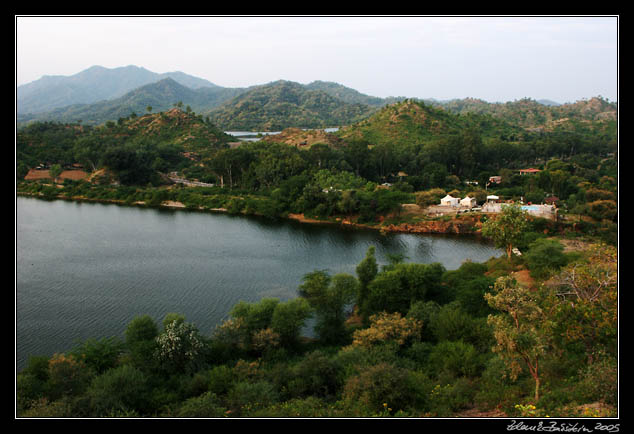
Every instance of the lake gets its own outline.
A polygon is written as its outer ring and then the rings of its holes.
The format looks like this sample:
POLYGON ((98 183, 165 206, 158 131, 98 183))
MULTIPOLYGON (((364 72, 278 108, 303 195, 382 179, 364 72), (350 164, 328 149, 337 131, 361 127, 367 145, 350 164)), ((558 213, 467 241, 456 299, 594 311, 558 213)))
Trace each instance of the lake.
POLYGON ((272 221, 258 218, 182 210, 169 210, 56 200, 52 202, 19 196, 16 200, 16 281, 15 288, 16 340, 16 364, 18 369, 23 368, 30 355, 49 355, 70 350, 78 342, 89 338, 122 337, 127 324, 138 315, 150 314, 159 324, 167 312, 181 313, 207 337, 226 318, 230 309, 239 301, 256 302, 263 298, 277 298, 283 301, 294 298, 305 274, 318 269, 336 273, 355 273, 355 267, 364 257, 369 246, 375 245, 378 264, 387 264, 386 254, 404 254, 407 262, 427 263, 440 262, 448 269, 456 269, 467 259, 480 262, 502 254, 498 249, 467 236, 392 234, 327 225, 313 225, 290 221, 272 221))

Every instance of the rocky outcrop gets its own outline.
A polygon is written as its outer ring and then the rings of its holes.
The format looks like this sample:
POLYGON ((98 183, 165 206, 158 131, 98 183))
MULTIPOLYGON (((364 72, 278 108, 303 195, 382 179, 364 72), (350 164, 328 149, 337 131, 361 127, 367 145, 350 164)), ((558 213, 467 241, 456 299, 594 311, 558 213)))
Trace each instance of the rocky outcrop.
POLYGON ((395 225, 389 225, 382 227, 382 231, 389 232, 414 233, 460 234, 474 234, 479 233, 482 225, 479 217, 463 218, 448 220, 438 220, 424 221, 413 223, 403 223, 395 225))

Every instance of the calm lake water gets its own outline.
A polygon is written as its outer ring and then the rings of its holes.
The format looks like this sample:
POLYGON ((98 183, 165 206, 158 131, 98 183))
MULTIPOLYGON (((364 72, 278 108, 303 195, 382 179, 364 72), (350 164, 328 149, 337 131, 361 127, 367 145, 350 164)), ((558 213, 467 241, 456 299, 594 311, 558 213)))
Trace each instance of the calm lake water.
POLYGON ((296 297, 303 275, 317 269, 354 274, 356 265, 363 259, 369 246, 375 245, 379 264, 387 264, 386 254, 403 253, 409 262, 425 263, 440 262, 448 269, 456 269, 467 259, 480 262, 501 254, 498 249, 468 237, 400 234, 381 235, 378 231, 349 229, 323 225, 311 225, 288 221, 270 221, 257 218, 177 210, 163 210, 100 204, 42 200, 19 197, 16 201, 16 361, 18 370, 23 368, 30 355, 50 355, 72 349, 76 343, 91 338, 122 337, 127 324, 137 316, 148 314, 160 324, 165 314, 171 312, 181 313, 208 337, 238 301, 255 302, 263 298, 277 298, 283 301, 296 297))

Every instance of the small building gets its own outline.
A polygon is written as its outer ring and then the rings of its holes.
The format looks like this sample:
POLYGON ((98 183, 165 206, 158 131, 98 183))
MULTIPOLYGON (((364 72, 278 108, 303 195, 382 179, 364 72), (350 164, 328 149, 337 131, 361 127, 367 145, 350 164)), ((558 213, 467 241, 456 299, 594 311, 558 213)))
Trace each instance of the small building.
POLYGON ((502 177, 500 176, 493 176, 489 177, 489 183, 491 183, 500 184, 502 180, 502 177))
POLYGON ((545 204, 550 205, 557 205, 558 201, 559 203, 559 198, 556 196, 550 196, 544 199, 545 204))
POLYGON ((488 195, 487 198, 487 202, 491 202, 495 203, 496 202, 499 200, 499 197, 495 195, 488 195))
POLYGON ((476 206, 477 204, 477 202, 475 198, 472 198, 468 196, 467 196, 461 200, 460 201, 460 205, 463 206, 471 208, 476 206))
POLYGON ((459 206, 459 199, 455 198, 450 195, 446 195, 445 197, 441 199, 440 204, 442 206, 459 206))
POLYGON ((519 170, 519 174, 521 175, 530 174, 534 174, 540 172, 541 170, 533 168, 529 168, 527 169, 523 169, 519 170))

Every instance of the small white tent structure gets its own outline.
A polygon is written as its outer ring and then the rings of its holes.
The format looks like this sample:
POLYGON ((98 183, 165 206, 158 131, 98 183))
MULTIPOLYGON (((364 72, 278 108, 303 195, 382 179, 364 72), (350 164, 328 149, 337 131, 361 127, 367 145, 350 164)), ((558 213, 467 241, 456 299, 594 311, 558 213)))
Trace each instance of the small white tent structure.
POLYGON ((453 197, 449 195, 446 195, 445 197, 441 199, 441 203, 439 203, 443 206, 458 206, 459 204, 459 199, 453 197))
POLYGON ((463 206, 470 207, 468 208, 475 207, 477 204, 476 199, 468 196, 467 195, 464 199, 460 200, 460 205, 463 206))

